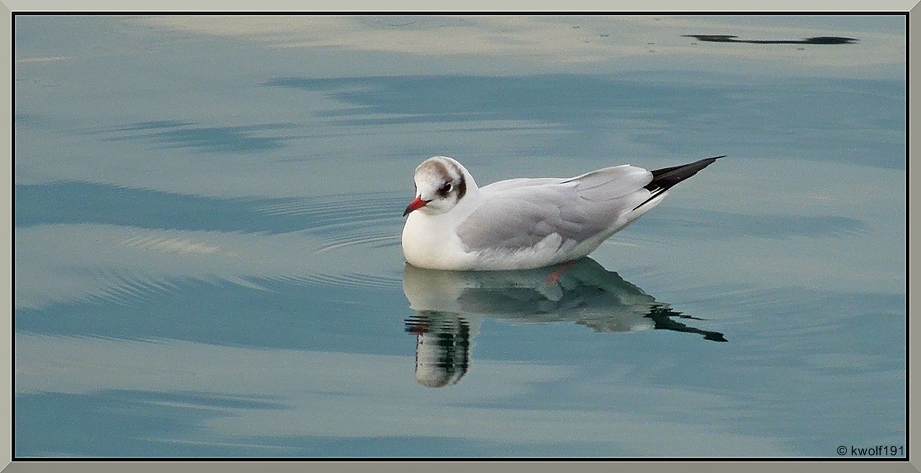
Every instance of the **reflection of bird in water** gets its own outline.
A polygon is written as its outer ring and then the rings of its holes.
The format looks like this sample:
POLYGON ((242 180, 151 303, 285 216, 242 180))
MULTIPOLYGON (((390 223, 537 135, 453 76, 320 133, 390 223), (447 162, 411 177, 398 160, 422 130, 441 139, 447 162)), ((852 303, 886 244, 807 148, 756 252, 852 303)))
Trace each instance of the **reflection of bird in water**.
POLYGON ((469 272, 429 270, 406 265, 403 282, 404 292, 416 314, 406 319, 406 331, 417 335, 416 376, 421 385, 440 387, 457 383, 467 371, 470 362, 469 349, 484 317, 528 323, 571 322, 589 327, 598 332, 624 332, 659 329, 701 334, 706 340, 726 342, 721 333, 691 327, 679 320, 702 320, 674 310, 589 258, 546 268, 519 271, 469 272))
POLYGON ((470 323, 463 317, 449 313, 422 311, 406 320, 406 331, 417 335, 416 361, 415 375, 418 382, 428 387, 442 387, 455 384, 466 374, 469 363, 471 332, 470 323))

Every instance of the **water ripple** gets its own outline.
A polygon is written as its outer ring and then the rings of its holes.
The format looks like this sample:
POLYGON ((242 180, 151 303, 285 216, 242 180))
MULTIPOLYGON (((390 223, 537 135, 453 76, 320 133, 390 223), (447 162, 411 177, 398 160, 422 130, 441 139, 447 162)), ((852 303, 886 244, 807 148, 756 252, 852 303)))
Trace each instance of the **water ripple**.
MULTIPOLYGON (((278 199, 208 199, 140 189, 118 188, 117 194, 156 210, 155 214, 169 217, 148 222, 152 227, 138 226, 139 221, 129 215, 145 214, 144 208, 129 212, 111 212, 123 200, 93 198, 76 191, 94 192, 100 185, 60 184, 67 194, 72 194, 71 205, 89 204, 85 214, 109 216, 104 220, 38 218, 16 229, 16 307, 40 307, 50 303, 132 304, 194 281, 223 282, 264 290, 258 280, 348 288, 398 289, 403 262, 399 249, 402 209, 405 198, 394 193, 377 193, 278 199), (225 224, 213 227, 208 223, 219 220, 225 224), (209 212, 196 219, 205 206, 209 212)), ((52 206, 57 199, 43 199, 38 192, 22 192, 20 206, 36 211, 52 206)), ((59 187, 52 184, 43 186, 53 191, 59 187)))
POLYGON ((399 289, 401 286, 401 279, 397 276, 389 276, 371 275, 358 273, 340 274, 332 274, 319 273, 297 278, 292 278, 278 279, 281 281, 299 284, 305 284, 325 286, 331 286, 355 288, 357 287, 383 289, 399 289))

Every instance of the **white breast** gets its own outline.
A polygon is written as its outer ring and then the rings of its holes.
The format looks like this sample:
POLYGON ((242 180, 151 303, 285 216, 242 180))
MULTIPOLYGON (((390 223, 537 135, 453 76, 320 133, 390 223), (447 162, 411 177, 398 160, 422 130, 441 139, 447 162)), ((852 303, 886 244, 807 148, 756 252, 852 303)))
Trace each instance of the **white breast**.
POLYGON ((456 223, 452 217, 446 214, 431 216, 417 211, 409 214, 402 233, 402 247, 406 261, 412 265, 423 268, 449 270, 471 269, 475 261, 475 255, 466 252, 455 231, 456 223))

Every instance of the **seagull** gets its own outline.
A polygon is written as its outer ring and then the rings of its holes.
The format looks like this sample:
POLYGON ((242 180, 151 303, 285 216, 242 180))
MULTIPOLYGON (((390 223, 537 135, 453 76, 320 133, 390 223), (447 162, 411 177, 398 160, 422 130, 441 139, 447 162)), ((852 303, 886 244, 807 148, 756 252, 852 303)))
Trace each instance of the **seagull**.
POLYGON ((407 218, 402 233, 402 249, 407 263, 420 268, 465 271, 488 271, 534 269, 574 260, 588 255, 613 234, 623 229, 662 201, 672 186, 694 175, 723 156, 707 158, 688 164, 650 171, 630 165, 608 167, 570 178, 520 178, 500 181, 479 188, 467 168, 451 157, 436 156, 423 161, 414 172, 416 195, 403 214, 407 218))

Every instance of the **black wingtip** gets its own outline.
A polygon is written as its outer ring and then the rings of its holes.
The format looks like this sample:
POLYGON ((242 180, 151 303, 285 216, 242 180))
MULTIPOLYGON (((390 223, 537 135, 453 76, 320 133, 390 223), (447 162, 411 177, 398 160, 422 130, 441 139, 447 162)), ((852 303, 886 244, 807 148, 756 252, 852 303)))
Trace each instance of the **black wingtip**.
POLYGON ((651 182, 644 187, 652 193, 651 197, 633 209, 641 207, 663 192, 684 180, 688 179, 717 160, 726 157, 726 155, 714 156, 716 157, 707 158, 688 164, 659 169, 651 171, 653 178, 651 182))
POLYGON ((726 157, 725 155, 707 158, 688 164, 660 169, 651 171, 653 175, 653 179, 645 188, 651 191, 659 189, 663 191, 686 179, 691 177, 701 170, 713 163, 718 159, 726 157))

